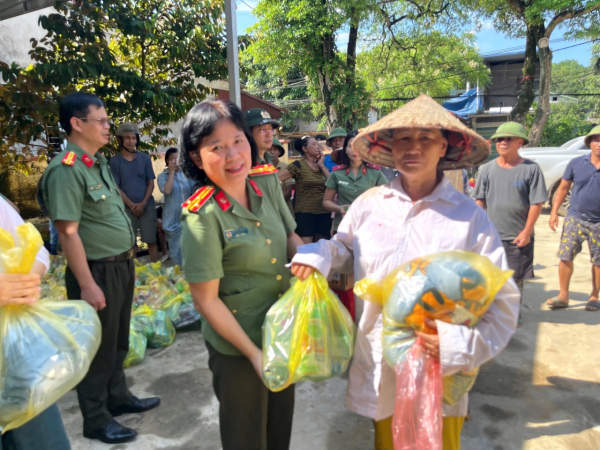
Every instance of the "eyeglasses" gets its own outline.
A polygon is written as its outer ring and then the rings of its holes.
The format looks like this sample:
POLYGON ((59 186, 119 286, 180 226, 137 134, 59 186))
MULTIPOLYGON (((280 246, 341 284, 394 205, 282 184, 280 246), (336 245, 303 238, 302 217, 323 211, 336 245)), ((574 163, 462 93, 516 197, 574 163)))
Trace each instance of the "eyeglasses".
POLYGON ((265 135, 269 134, 273 134, 275 130, 271 127, 272 128, 263 128, 256 130, 261 134, 265 135))
POLYGON ((497 143, 505 141, 508 143, 509 143, 514 139, 511 137, 498 137, 500 138, 496 138, 495 141, 497 143))
POLYGON ((77 118, 83 121, 94 121, 98 122, 101 126, 112 125, 113 123, 112 119, 106 118, 81 118, 79 117, 77 118))

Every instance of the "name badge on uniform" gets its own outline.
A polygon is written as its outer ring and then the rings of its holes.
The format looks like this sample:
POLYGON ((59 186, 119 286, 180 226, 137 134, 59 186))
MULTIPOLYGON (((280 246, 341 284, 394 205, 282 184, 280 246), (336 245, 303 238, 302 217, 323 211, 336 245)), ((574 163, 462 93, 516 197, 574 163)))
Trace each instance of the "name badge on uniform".
POLYGON ((96 185, 90 185, 89 188, 90 191, 99 190, 102 188, 102 185, 100 184, 96 185))
POLYGON ((226 239, 232 239, 232 238, 249 234, 249 232, 248 228, 244 227, 239 227, 241 228, 226 230, 224 232, 226 239))
POLYGON ((339 181, 337 182, 341 185, 349 185, 350 183, 346 181, 339 181))

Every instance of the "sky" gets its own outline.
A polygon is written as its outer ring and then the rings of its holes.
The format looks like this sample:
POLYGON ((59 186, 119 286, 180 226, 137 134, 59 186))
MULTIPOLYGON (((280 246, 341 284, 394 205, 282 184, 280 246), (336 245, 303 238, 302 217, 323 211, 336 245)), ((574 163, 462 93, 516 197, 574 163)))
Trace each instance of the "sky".
MULTIPOLYGON (((486 53, 502 51, 502 53, 516 52, 520 50, 524 51, 525 45, 525 39, 508 39, 503 34, 498 32, 493 29, 493 25, 491 21, 484 22, 481 30, 476 33, 476 41, 481 54, 485 55, 486 53)), ((550 42, 550 47, 553 51, 553 62, 556 63, 566 60, 573 59, 581 64, 586 66, 590 64, 591 52, 591 43, 583 44, 585 41, 567 41, 561 40, 563 37, 563 31, 558 27, 553 33, 550 42), (577 44, 582 44, 565 50, 559 49, 572 46, 577 44)), ((252 9, 257 4, 257 0, 236 0, 237 6, 237 10, 238 34, 244 34, 249 27, 256 23, 257 19, 252 15, 252 9)), ((347 33, 341 33, 337 39, 338 44, 347 42, 347 33)))

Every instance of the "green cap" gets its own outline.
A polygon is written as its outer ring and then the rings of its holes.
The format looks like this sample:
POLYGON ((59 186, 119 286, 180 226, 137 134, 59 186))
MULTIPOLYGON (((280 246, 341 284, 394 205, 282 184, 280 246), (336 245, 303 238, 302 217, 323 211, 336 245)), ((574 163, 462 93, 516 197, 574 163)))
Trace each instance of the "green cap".
POLYGON ((584 140, 585 143, 588 148, 590 147, 590 143, 593 136, 598 135, 600 135, 600 125, 597 125, 587 134, 584 140))
POLYGON ((271 117, 268 111, 260 108, 252 108, 244 113, 249 128, 266 124, 271 124, 275 128, 279 128, 280 125, 278 121, 272 118, 271 117))
POLYGON ((123 136, 130 133, 138 135, 140 134, 138 126, 136 124, 129 122, 125 122, 120 125, 116 131, 116 136, 123 136))
POLYGON ((506 122, 499 127, 494 134, 490 139, 494 142, 497 138, 504 137, 514 137, 519 138, 524 140, 524 145, 529 143, 528 137, 526 132, 522 125, 516 122, 506 122))
POLYGON ((331 139, 339 137, 343 137, 345 138, 347 134, 346 130, 344 128, 338 127, 339 128, 334 128, 329 135, 326 141, 326 144, 330 147, 331 147, 330 142, 331 139))
POLYGON ((284 149, 282 144, 281 143, 278 139, 278 138, 274 136, 273 139, 273 145, 279 147, 279 151, 280 151, 279 157, 282 157, 285 153, 285 149, 284 149))

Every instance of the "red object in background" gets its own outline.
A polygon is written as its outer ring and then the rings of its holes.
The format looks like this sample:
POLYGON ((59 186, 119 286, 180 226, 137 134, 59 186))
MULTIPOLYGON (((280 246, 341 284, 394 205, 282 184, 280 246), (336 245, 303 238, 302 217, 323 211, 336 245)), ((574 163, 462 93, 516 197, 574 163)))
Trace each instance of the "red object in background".
POLYGON ((469 180, 469 186, 474 188, 475 186, 475 180, 476 179, 472 178, 470 179, 469 180))
POLYGON ((354 294, 353 289, 351 289, 344 291, 336 290, 334 289, 333 291, 339 298, 342 303, 346 308, 349 312, 351 316, 353 321, 355 321, 355 298, 354 294))

